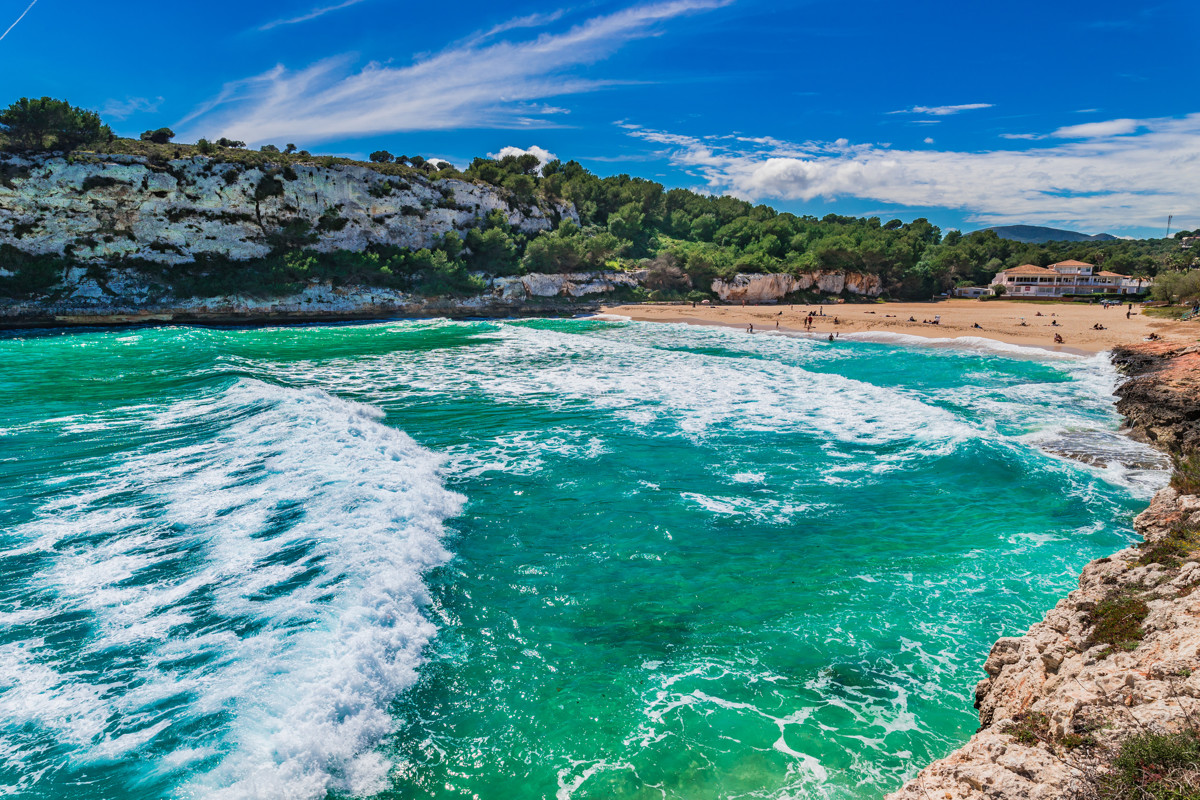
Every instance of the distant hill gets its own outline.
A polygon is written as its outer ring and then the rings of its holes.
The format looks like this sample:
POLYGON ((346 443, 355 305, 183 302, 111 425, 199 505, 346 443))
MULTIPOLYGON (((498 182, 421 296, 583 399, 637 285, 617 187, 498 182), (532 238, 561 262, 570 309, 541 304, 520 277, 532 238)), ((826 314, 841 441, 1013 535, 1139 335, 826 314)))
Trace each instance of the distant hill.
POLYGON ((1020 225, 991 227, 985 230, 994 230, 1002 238, 1023 243, 1032 243, 1041 244, 1053 241, 1081 242, 1088 241, 1104 241, 1113 240, 1117 237, 1105 233, 1090 235, 1072 231, 1036 226, 1020 225))

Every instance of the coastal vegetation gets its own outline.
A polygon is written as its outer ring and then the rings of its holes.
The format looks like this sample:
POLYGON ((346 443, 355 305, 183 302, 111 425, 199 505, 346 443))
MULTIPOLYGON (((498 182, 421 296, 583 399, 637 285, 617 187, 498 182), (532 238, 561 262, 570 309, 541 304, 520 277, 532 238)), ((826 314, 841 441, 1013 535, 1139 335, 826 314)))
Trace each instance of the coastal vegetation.
MULTIPOLYGON (((116 137, 97 114, 51 98, 21 99, 0 113, 0 148, 25 154, 59 152, 79 161, 109 155, 133 155, 169 170, 172 161, 202 156, 217 164, 264 171, 254 199, 267 200, 300 165, 335 168, 352 164, 390 178, 371 189, 384 195, 416 181, 433 185, 453 178, 496 187, 515 208, 573 209, 578 218, 553 211, 553 229, 535 234, 521 233, 495 212, 419 251, 372 247, 360 252, 319 252, 313 247, 319 234, 338 229, 335 216, 314 223, 300 218, 270 235, 271 254, 252 261, 210 257, 171 267, 129 260, 116 264, 154 275, 173 291, 203 295, 233 291, 280 295, 313 278, 394 287, 425 293, 469 294, 483 277, 602 269, 650 271, 645 299, 698 299, 710 297, 712 280, 742 273, 802 273, 824 270, 878 275, 889 296, 908 299, 926 298, 961 285, 987 285, 999 270, 1025 263, 1044 265, 1068 259, 1084 260, 1123 274, 1160 277, 1158 293, 1177 302, 1200 295, 1200 271, 1184 273, 1195 257, 1172 239, 1023 243, 1001 238, 993 230, 944 232, 923 217, 914 220, 798 215, 732 197, 705 194, 627 175, 599 177, 575 161, 542 163, 532 154, 476 159, 463 171, 444 161, 375 150, 366 161, 311 154, 292 143, 247 149, 244 142, 222 138, 183 145, 167 127, 144 131, 137 139, 116 137)), ((46 289, 56 275, 77 263, 69 253, 57 259, 33 256, 8 245, 0 259, 13 276, 0 278, 0 293, 22 295, 46 289)), ((19 178, 0 169, 0 184, 19 178)), ((453 197, 444 197, 438 204, 454 207, 453 197)), ((415 206, 403 213, 421 214, 415 206)))

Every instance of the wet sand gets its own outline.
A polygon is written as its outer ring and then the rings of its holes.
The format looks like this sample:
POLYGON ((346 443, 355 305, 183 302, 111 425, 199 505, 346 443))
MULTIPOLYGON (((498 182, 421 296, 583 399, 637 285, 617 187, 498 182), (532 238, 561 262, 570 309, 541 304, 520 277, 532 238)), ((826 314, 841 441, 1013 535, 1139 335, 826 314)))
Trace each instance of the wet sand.
POLYGON ((779 331, 819 335, 880 332, 934 338, 980 337, 1016 345, 1042 347, 1066 352, 1097 353, 1119 345, 1142 343, 1152 332, 1169 341, 1193 343, 1200 339, 1200 322, 1183 322, 1143 315, 1137 303, 1127 318, 1128 304, 1104 310, 1098 305, 1075 303, 1032 303, 957 299, 938 302, 817 305, 761 305, 757 306, 636 304, 603 307, 603 313, 625 316, 638 321, 670 322, 745 328, 752 323, 756 332, 779 331), (804 327, 805 316, 821 309, 825 316, 816 316, 811 330, 804 327), (1061 345, 1054 342, 1055 332, 1063 338, 1061 345), (938 315, 940 324, 927 324, 938 315), (1105 330, 1092 329, 1098 322, 1105 330))

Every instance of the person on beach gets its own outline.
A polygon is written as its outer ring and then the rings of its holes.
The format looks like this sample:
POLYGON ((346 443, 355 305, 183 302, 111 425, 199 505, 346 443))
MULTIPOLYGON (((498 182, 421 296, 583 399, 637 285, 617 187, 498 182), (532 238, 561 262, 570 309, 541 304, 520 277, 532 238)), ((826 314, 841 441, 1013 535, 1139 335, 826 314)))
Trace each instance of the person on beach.
POLYGON ((828 337, 828 342, 833 342, 834 340, 834 334, 830 333, 828 337))
POLYGON ((753 325, 752 323, 748 325, 747 331, 748 333, 752 333, 754 332, 753 325))
POLYGON ((976 329, 982 329, 982 325, 981 327, 977 322, 973 324, 973 328, 976 329))
POLYGON ((1054 339, 1055 343, 1060 344, 1064 343, 1064 338, 1058 333, 1054 333, 1054 339))
POLYGON ((1127 320, 1131 318, 1131 306, 1129 311, 1128 309, 1126 315, 1127 320))

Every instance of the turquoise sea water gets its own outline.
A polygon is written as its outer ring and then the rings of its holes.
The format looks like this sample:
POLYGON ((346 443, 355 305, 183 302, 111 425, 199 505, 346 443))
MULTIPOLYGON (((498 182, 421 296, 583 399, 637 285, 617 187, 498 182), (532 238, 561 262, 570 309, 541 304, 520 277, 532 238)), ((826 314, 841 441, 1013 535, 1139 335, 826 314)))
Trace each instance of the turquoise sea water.
POLYGON ((680 326, 576 320, 504 322, 427 321, 244 330, 174 328, 3 335, 0 345, 0 794, 31 798, 263 797, 512 798, 879 798, 919 767, 965 741, 977 726, 971 693, 993 639, 1022 631, 1073 586, 1081 565, 1132 540, 1130 520, 1164 478, 1147 451, 1119 436, 1110 394, 1116 378, 1104 359, 997 352, 976 341, 939 349, 873 342, 822 342, 680 326), (1079 450, 1101 467, 1053 454, 1079 450))

